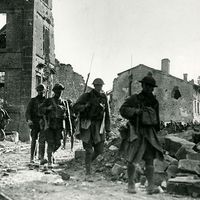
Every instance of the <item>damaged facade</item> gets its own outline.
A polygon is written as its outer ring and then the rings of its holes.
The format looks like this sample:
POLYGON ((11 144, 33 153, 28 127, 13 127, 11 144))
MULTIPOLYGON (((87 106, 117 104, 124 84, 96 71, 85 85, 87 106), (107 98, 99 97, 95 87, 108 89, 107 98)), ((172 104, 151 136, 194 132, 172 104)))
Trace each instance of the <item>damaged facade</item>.
POLYGON ((73 69, 71 65, 70 64, 66 64, 60 63, 57 61, 55 66, 56 73, 54 77, 54 81, 55 83, 58 82, 62 83, 65 87, 66 88, 63 92, 62 97, 65 99, 71 99, 74 103, 78 98, 82 93, 83 93, 85 85, 85 82, 82 76, 79 74, 73 71, 73 69))
POLYGON ((53 29, 54 27, 52 13, 52 0, 8 0, 0 0, 0 14, 4 14, 6 17, 6 24, 0 31, 1 44, 0 47, 0 93, 1 102, 5 107, 10 115, 12 120, 7 128, 9 130, 19 131, 21 140, 25 140, 29 139, 29 130, 24 115, 29 99, 36 95, 35 87, 42 82, 47 82, 51 83, 51 72, 49 69, 53 68, 55 63, 54 44, 54 34, 53 29))
POLYGON ((163 59, 161 65, 161 70, 157 70, 141 64, 118 74, 118 77, 114 81, 113 86, 112 101, 111 106, 114 114, 119 114, 119 109, 122 104, 127 97, 131 94, 137 93, 141 91, 141 83, 137 81, 142 79, 150 71, 155 79, 158 86, 158 88, 155 88, 154 92, 160 104, 160 117, 162 121, 167 122, 171 120, 178 122, 188 122, 195 121, 200 122, 200 85, 194 84, 194 81, 187 81, 187 74, 184 74, 184 78, 180 79, 169 74, 170 68, 170 59, 163 59))

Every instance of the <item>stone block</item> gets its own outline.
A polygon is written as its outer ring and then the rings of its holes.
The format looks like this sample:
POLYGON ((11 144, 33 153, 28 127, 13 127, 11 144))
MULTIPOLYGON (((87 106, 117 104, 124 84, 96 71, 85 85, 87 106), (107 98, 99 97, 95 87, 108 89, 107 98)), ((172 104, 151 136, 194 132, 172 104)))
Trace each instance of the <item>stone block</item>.
POLYGON ((165 138, 165 148, 164 146, 165 150, 167 150, 168 151, 170 156, 175 156, 176 153, 182 145, 187 145, 192 147, 196 145, 192 142, 190 142, 184 139, 171 135, 167 135, 165 138))
POLYGON ((189 153, 186 155, 186 159, 192 160, 196 160, 200 161, 200 153, 194 152, 196 153, 189 153))
POLYGON ((154 162, 154 171, 157 172, 164 172, 167 168, 169 165, 169 163, 168 162, 164 160, 165 161, 160 161, 159 159, 155 159, 154 162))
POLYGON ((193 142, 196 144, 200 142, 200 132, 193 132, 192 137, 193 142))
POLYGON ((166 171, 168 179, 171 178, 175 178, 177 173, 179 172, 178 166, 176 165, 170 165, 167 169, 166 171))
POLYGON ((171 179, 168 180, 167 187, 167 191, 168 193, 172 193, 182 195, 189 195, 197 197, 200 195, 200 179, 195 179, 191 176, 192 177, 178 177, 171 179))
POLYGON ((123 166, 119 165, 120 164, 115 163, 111 170, 112 175, 117 176, 118 176, 124 171, 123 166))
POLYGON ((178 169, 182 170, 183 171, 196 173, 196 174, 200 175, 200 161, 194 160, 183 159, 179 161, 178 169))
POLYGON ((182 145, 176 153, 175 156, 178 160, 185 159, 186 159, 186 155, 189 153, 194 153, 196 152, 192 149, 193 147, 194 146, 190 144, 188 145, 182 145))
POLYGON ((178 166, 178 160, 177 159, 172 157, 169 155, 164 155, 164 157, 165 161, 169 162, 171 165, 175 165, 178 166))

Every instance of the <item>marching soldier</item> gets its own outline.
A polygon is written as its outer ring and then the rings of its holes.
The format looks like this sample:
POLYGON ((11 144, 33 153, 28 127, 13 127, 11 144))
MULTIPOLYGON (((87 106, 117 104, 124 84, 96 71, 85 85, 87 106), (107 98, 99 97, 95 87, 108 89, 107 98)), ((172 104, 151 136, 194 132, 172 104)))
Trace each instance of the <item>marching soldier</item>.
POLYGON ((28 104, 27 109, 25 114, 26 120, 31 130, 31 151, 30 162, 32 163, 34 162, 34 158, 36 151, 36 142, 38 138, 39 146, 39 160, 44 163, 45 145, 44 126, 43 120, 42 116, 39 111, 39 106, 44 102, 45 98, 45 94, 46 88, 44 84, 39 84, 36 88, 38 94, 36 97, 32 98, 28 104))
POLYGON ((110 130, 110 120, 109 107, 106 95, 102 92, 102 88, 104 83, 102 79, 96 78, 93 82, 94 87, 91 91, 80 96, 73 108, 75 113, 79 113, 80 123, 79 121, 80 126, 79 129, 80 133, 77 138, 81 139, 86 153, 85 160, 86 175, 86 179, 91 179, 91 163, 98 155, 103 153, 105 137, 109 134, 110 130))
POLYGON ((163 159, 162 149, 157 137, 156 134, 160 129, 159 110, 159 104, 155 97, 153 93, 154 88, 157 87, 156 82, 151 73, 150 73, 140 81, 142 85, 142 90, 139 94, 135 94, 129 97, 123 104, 120 109, 120 112, 123 117, 129 120, 128 124, 128 134, 122 135, 123 140, 121 144, 121 150, 123 154, 128 162, 127 170, 128 178, 128 193, 136 193, 134 180, 134 176, 136 168, 136 163, 139 163, 144 158, 145 164, 145 174, 147 178, 148 184, 147 189, 147 193, 150 194, 159 193, 159 189, 155 186, 153 181, 154 171, 153 160, 157 157, 163 159))
MULTIPOLYGON (((48 167, 51 168, 53 167, 54 159, 53 155, 58 149, 61 145, 61 141, 63 137, 63 135, 62 134, 66 126, 66 124, 70 123, 69 115, 70 117, 69 110, 67 107, 66 102, 61 98, 63 90, 65 89, 63 85, 59 83, 56 83, 53 88, 54 96, 51 98, 46 99, 42 105, 41 106, 41 111, 44 115, 46 120, 45 131, 46 140, 48 145, 47 148, 48 163, 48 167)), ((70 129, 72 128, 69 125, 70 129)))

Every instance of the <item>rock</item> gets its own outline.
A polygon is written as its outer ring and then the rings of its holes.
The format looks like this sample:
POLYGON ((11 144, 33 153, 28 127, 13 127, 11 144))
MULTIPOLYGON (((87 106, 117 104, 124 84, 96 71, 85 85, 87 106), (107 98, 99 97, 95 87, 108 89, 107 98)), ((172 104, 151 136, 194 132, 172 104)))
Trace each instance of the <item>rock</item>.
POLYGON ((177 137, 176 137, 172 135, 168 135, 166 136, 165 137, 165 151, 166 149, 169 153, 169 155, 174 156, 175 156, 176 153, 182 145, 188 145, 188 146, 190 145, 192 147, 196 145, 192 142, 190 142, 184 139, 177 137))
POLYGON ((178 169, 185 171, 187 171, 195 173, 199 175, 200 175, 200 161, 194 160, 183 159, 179 161, 178 169))
POLYGON ((180 149, 179 147, 179 149, 176 153, 175 156, 178 160, 185 159, 186 159, 186 155, 189 153, 195 153, 195 151, 193 149, 193 145, 189 144, 190 145, 182 145, 180 149))
POLYGON ((200 142, 200 132, 193 132, 192 137, 193 142, 196 144, 200 142))
POLYGON ((182 195, 195 195, 196 197, 200 195, 200 179, 196 180, 191 176, 192 177, 178 177, 171 179, 168 180, 167 187, 167 192, 182 195))
POLYGON ((200 153, 195 153, 197 152, 193 153, 189 153, 186 155, 186 159, 192 160, 196 160, 200 161, 200 153))
POLYGON ((109 150, 113 151, 117 151, 118 149, 119 148, 113 145, 112 144, 109 148, 109 150))
POLYGON ((110 168, 114 165, 111 163, 106 163, 105 166, 109 168, 110 168))
POLYGON ((164 160, 165 161, 160 161, 159 159, 155 159, 154 162, 154 171, 157 172, 164 172, 167 168, 169 165, 169 163, 168 162, 164 160))
POLYGON ((5 140, 17 143, 19 142, 19 133, 16 131, 12 131, 10 132, 6 132, 6 135, 5 140))
POLYGON ((168 179, 173 178, 175 178, 177 173, 179 172, 178 166, 176 165, 170 165, 167 169, 166 171, 168 179))
POLYGON ((166 161, 168 162, 172 165, 174 165, 178 166, 178 160, 174 158, 169 155, 164 155, 165 162, 166 161))
POLYGON ((118 176, 119 175, 124 171, 123 166, 119 165, 120 164, 115 163, 111 170, 112 175, 116 176, 117 175, 118 176))

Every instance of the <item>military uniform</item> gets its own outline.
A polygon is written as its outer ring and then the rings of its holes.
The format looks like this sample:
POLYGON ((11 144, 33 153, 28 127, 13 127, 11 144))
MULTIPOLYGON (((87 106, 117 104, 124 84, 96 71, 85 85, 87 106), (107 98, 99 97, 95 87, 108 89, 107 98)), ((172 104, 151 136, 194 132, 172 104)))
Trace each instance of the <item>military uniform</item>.
MULTIPOLYGON (((68 118, 68 116, 66 104, 60 95, 55 95, 51 98, 47 98, 44 102, 40 107, 42 112, 45 116, 47 125, 48 128, 45 131, 45 135, 48 146, 47 149, 48 160, 49 166, 51 166, 53 162, 53 153, 55 153, 57 149, 61 146, 61 139, 63 138, 62 133, 65 127, 65 123, 68 118)), ((63 89, 64 91, 64 86, 61 84, 54 84, 56 85, 52 88, 55 94, 60 93, 63 89)))
MULTIPOLYGON (((75 104, 73 108, 75 112, 79 113, 79 129, 80 133, 77 137, 83 142, 83 146, 86 152, 85 165, 86 163, 86 174, 90 174, 91 172, 91 161, 95 159, 98 155, 103 153, 103 150, 105 138, 105 133, 111 132, 110 131, 110 120, 109 107, 107 99, 105 93, 99 92, 94 89, 89 92, 82 95, 80 97, 75 104)), ((96 82, 98 83, 98 78, 93 83, 95 87, 96 82)), ((100 80, 100 85, 103 84, 100 80)))
POLYGON ((153 181, 153 173, 154 169, 153 162, 154 158, 158 158, 163 159, 163 151, 156 134, 160 129, 159 108, 159 104, 155 97, 152 93, 154 87, 157 87, 156 83, 151 74, 147 75, 149 76, 144 77, 141 81, 143 89, 139 94, 135 94, 129 97, 123 104, 120 109, 120 114, 125 118, 129 120, 127 124, 127 128, 128 130, 127 135, 122 136, 123 139, 121 145, 120 150, 128 162, 128 191, 135 194, 135 187, 133 179, 135 171, 135 164, 140 162, 143 158, 145 161, 146 175, 149 185, 148 193, 156 193, 159 191, 154 188, 153 181))
MULTIPOLYGON (((39 146, 39 158, 40 160, 44 159, 45 149, 45 144, 44 127, 43 118, 40 112, 39 111, 39 106, 44 102, 45 98, 44 96, 38 95, 36 97, 32 98, 28 104, 27 109, 25 114, 26 118, 26 120, 28 123, 31 130, 31 161, 34 161, 34 157, 36 149, 36 142, 38 138, 39 146)), ((40 84, 36 89, 38 92, 41 91, 45 90, 45 86, 42 84, 40 84)))

